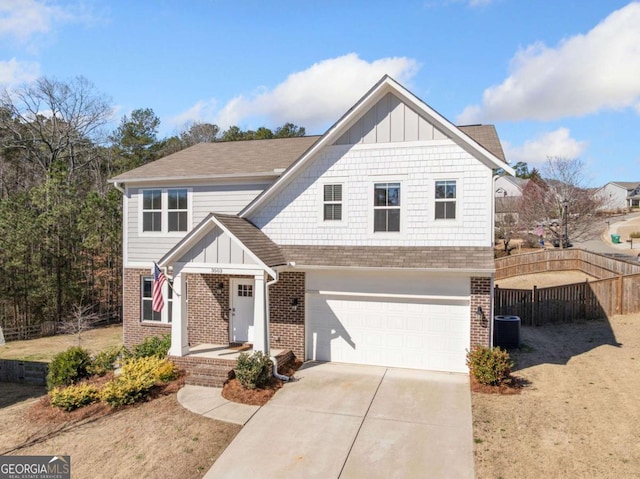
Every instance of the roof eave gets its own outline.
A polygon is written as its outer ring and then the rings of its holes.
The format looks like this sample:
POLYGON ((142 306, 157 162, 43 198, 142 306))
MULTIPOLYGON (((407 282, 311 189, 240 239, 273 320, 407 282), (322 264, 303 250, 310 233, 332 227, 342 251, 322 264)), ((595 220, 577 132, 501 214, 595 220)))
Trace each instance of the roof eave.
POLYGON ((173 182, 197 181, 210 180, 225 180, 238 179, 261 178, 277 178, 283 172, 279 171, 272 171, 268 172, 244 173, 214 174, 216 175, 200 175, 178 176, 154 177, 126 178, 115 177, 107 180, 108 183, 116 184, 135 183, 173 182))

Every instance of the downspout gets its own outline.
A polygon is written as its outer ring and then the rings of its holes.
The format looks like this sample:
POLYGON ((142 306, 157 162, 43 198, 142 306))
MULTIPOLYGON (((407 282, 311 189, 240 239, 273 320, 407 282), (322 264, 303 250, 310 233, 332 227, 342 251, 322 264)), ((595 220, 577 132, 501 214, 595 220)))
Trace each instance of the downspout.
POLYGON ((124 194, 125 193, 125 189, 116 181, 114 181, 113 184, 114 188, 115 188, 119 191, 124 194))
MULTIPOLYGON (((494 346, 493 342, 494 316, 494 296, 495 292, 494 287, 495 273, 492 275, 490 287, 491 289, 491 296, 490 294, 491 301, 489 323, 489 346, 492 347, 494 346)), ((491 240, 492 248, 494 247, 495 229, 495 183, 499 177, 499 175, 494 175, 492 184, 491 199, 492 208, 491 213, 491 240)))
POLYGON ((282 381, 286 382, 290 381, 290 377, 282 375, 278 373, 278 365, 277 360, 275 356, 271 356, 270 349, 270 318, 269 295, 270 286, 277 283, 279 280, 279 274, 277 270, 274 270, 275 274, 275 278, 271 281, 266 282, 265 294, 265 298, 266 306, 265 304, 266 316, 266 327, 265 327, 267 339, 267 343, 268 353, 273 366, 273 376, 282 381))

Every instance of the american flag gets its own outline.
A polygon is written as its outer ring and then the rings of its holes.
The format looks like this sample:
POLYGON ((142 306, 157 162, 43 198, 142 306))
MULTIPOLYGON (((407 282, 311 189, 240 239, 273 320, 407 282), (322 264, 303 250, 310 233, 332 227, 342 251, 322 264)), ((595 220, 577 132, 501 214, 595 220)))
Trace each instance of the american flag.
POLYGON ((157 312, 161 312, 164 306, 163 294, 162 293, 163 286, 166 281, 166 277, 154 261, 154 269, 153 273, 154 277, 153 281, 152 300, 152 307, 153 311, 157 312))

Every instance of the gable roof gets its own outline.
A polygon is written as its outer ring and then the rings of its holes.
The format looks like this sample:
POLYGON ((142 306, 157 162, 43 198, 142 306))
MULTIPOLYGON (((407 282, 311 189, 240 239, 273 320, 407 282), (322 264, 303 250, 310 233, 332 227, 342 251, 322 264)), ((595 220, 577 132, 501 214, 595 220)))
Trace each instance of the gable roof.
MULTIPOLYGON (((391 93, 399 98, 467 152, 489 167, 495 169, 501 168, 510 174, 515 175, 513 169, 501 158, 473 138, 473 133, 479 136, 484 135, 488 139, 493 136, 487 128, 467 128, 467 133, 453 124, 389 76, 385 75, 317 141, 299 158, 270 186, 259 195, 238 214, 243 217, 247 216, 270 198, 291 180, 305 165, 313 159, 315 154, 324 147, 333 144, 351 126, 360 118, 386 94, 391 93)), ((495 140, 491 139, 490 143, 499 142, 494 128, 495 140)), ((497 152, 496 144, 492 144, 493 149, 497 152)))
POLYGON ((612 184, 620 187, 629 191, 636 189, 639 185, 640 187, 640 182, 624 182, 614 181, 607 184, 612 184))
POLYGON ((277 176, 318 140, 320 136, 307 136, 275 139, 200 143, 109 179, 111 183, 191 179, 249 176, 277 176))
POLYGON ((463 125, 458 127, 459 129, 485 148, 499 159, 506 163, 505 155, 494 125, 463 125))
POLYGON ((218 226, 231 237, 260 264, 266 267, 273 276, 272 268, 286 263, 284 258, 278 246, 259 229, 247 220, 234 215, 211 213, 205 218, 179 242, 158 261, 158 265, 162 267, 176 262, 202 239, 209 230, 218 226))

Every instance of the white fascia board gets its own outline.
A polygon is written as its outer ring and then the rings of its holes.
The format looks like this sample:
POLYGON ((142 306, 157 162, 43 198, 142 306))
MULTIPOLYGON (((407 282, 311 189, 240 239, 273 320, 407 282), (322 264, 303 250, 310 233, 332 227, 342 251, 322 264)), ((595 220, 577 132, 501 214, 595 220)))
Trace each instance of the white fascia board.
POLYGON ((346 266, 303 265, 289 265, 277 266, 273 268, 278 272, 289 271, 311 271, 318 270, 351 271, 404 272, 428 272, 454 274, 462 276, 487 277, 492 277, 495 273, 495 269, 472 269, 462 268, 458 269, 448 268, 411 268, 389 267, 368 267, 346 266))
POLYGON ((141 185, 160 183, 175 183, 184 184, 190 182, 205 183, 209 181, 239 180, 241 181, 251 179, 262 180, 270 178, 273 179, 278 177, 281 171, 275 171, 250 173, 239 173, 208 175, 180 176, 128 178, 120 179, 116 178, 108 179, 107 182, 112 184, 141 185))

